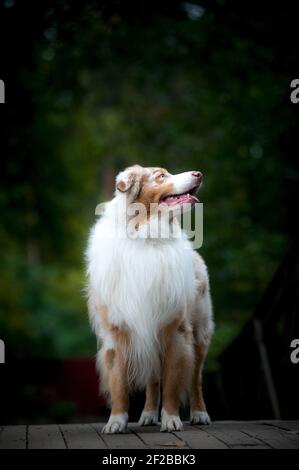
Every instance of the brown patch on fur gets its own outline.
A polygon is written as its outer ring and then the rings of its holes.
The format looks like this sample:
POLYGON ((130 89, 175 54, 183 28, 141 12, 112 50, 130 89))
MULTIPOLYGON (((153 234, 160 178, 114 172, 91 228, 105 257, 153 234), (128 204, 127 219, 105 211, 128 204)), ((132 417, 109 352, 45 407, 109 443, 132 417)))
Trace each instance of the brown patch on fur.
POLYGON ((116 184, 116 188, 122 192, 125 192, 127 189, 126 185, 124 181, 120 181, 116 184))
POLYGON ((124 358, 117 348, 115 355, 112 368, 109 372, 109 387, 111 398, 111 414, 120 414, 124 413, 128 411, 129 403, 129 392, 127 372, 126 362, 125 362, 124 358))
POLYGON ((130 340, 129 331, 125 328, 114 325, 109 321, 108 314, 108 310, 107 306, 101 306, 99 313, 101 317, 103 327, 109 331, 112 335, 115 343, 115 347, 107 350, 105 354, 103 366, 105 367, 105 374, 107 374, 108 389, 111 399, 111 414, 120 414, 128 411, 129 401, 129 395, 128 374, 125 350, 127 347, 130 340))
POLYGON ((105 353, 105 364, 108 370, 111 370, 113 367, 115 355, 115 350, 111 348, 112 349, 108 349, 105 353))
POLYGON ((176 319, 169 323, 161 330, 160 335, 161 343, 166 346, 170 342, 172 341, 172 336, 174 332, 178 330, 179 326, 181 323, 181 317, 177 317, 176 319))
POLYGON ((190 344, 191 338, 191 331, 187 324, 179 318, 178 318, 163 328, 162 335, 162 339, 164 347, 162 361, 162 378, 163 400, 162 406, 169 415, 178 415, 180 403, 184 390, 188 389, 191 381, 191 373, 193 366, 193 351, 190 344))
POLYGON ((156 382, 149 383, 146 388, 146 399, 144 407, 144 411, 153 411, 157 409, 159 405, 160 393, 160 382, 158 381, 154 381, 156 382))
POLYGON ((147 211, 149 211, 151 202, 152 203, 159 203, 160 200, 163 195, 170 193, 173 188, 173 187, 172 183, 167 183, 159 185, 159 187, 154 187, 150 184, 152 183, 146 184, 146 183, 141 186, 141 189, 136 202, 138 202, 144 204, 147 209, 147 211))

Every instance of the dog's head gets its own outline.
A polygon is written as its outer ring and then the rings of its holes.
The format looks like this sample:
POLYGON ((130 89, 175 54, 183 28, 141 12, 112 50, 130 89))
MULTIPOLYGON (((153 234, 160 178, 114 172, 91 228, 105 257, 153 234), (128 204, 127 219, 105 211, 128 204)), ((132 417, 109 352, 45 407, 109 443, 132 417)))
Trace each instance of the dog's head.
POLYGON ((144 204, 148 211, 151 205, 155 204, 164 209, 175 210, 187 204, 193 205, 198 201, 196 194, 199 189, 202 182, 202 174, 198 171, 189 171, 174 175, 170 174, 166 169, 155 167, 149 167, 145 168, 138 165, 134 165, 119 173, 116 179, 116 195, 121 193, 127 197, 128 203, 134 202, 144 204))

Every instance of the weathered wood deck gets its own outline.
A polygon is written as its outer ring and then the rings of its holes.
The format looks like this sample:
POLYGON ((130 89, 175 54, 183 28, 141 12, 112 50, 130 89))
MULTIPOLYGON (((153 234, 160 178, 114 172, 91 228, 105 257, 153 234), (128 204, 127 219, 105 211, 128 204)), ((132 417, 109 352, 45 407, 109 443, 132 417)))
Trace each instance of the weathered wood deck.
POLYGON ((159 433, 159 426, 140 427, 135 423, 130 423, 127 433, 118 435, 101 435, 102 424, 69 424, 0 426, 0 449, 131 449, 225 449, 229 448, 238 449, 299 449, 299 421, 248 421, 244 422, 228 421, 214 422, 208 426, 193 426, 185 423, 183 432, 159 433))

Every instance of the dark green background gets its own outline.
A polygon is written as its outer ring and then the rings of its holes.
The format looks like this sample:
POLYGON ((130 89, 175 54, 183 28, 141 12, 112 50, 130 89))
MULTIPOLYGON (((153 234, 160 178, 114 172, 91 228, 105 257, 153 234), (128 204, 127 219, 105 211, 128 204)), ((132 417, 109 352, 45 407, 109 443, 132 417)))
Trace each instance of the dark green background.
POLYGON ((200 199, 204 204, 204 243, 201 252, 209 266, 216 323, 216 331, 208 360, 207 368, 218 368, 217 357, 238 333, 251 314, 296 231, 298 214, 297 119, 295 105, 290 102, 290 82, 294 78, 297 64, 296 17, 291 1, 277 6, 270 2, 234 2, 226 0, 199 3, 205 10, 202 16, 193 19, 182 2, 125 2, 17 1, 0 1, 2 47, 1 73, 6 85, 6 104, 1 106, 2 123, 1 152, 1 193, 0 335, 17 358, 38 357, 57 358, 88 356, 95 353, 95 341, 89 327, 84 294, 84 250, 89 229, 95 219, 94 212, 96 204, 111 197, 113 178, 117 172, 132 163, 163 166, 174 172, 197 169, 205 175, 200 199))

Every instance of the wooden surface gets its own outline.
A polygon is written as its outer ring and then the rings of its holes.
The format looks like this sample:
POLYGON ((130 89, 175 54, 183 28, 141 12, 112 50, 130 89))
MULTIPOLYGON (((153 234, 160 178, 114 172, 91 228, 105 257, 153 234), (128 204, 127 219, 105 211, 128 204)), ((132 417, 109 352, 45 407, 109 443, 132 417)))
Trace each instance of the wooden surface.
POLYGON ((140 427, 135 423, 130 423, 127 433, 118 435, 101 435, 102 424, 25 425, 11 426, 0 426, 0 449, 132 449, 223 449, 227 448, 240 449, 299 449, 299 421, 248 421, 244 422, 228 421, 214 422, 208 426, 192 426, 186 422, 182 432, 166 433, 159 433, 159 426, 140 427))

